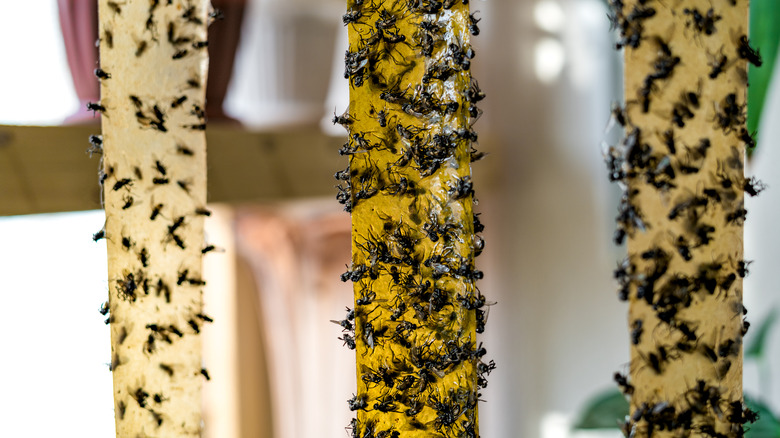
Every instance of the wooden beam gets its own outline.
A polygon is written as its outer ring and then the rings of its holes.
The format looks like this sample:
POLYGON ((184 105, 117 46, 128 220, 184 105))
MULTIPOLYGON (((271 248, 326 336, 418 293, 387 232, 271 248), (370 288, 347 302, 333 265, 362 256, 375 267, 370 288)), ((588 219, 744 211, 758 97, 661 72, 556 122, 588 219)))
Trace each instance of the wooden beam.
MULTIPOLYGON (((335 195, 333 173, 342 166, 342 160, 336 152, 345 139, 326 136, 315 127, 304 127, 296 131, 269 133, 254 132, 211 124, 207 129, 208 155, 209 202, 233 203, 262 200, 267 201, 296 198, 335 195)), ((99 209, 100 201, 97 177, 99 157, 90 158, 86 153, 89 135, 100 133, 99 126, 48 126, 0 126, 0 216, 99 209)))
MULTIPOLYGON (((293 129, 265 132, 248 131, 241 128, 209 124, 206 132, 208 148, 208 199, 210 203, 235 203, 259 201, 277 201, 335 195, 333 173, 343 167, 344 160, 336 153, 347 138, 326 136, 317 126, 303 126, 293 129)), ((72 126, 0 126, 0 216, 91 210, 101 208, 97 176, 99 155, 90 159, 86 151, 89 146, 88 136, 101 133, 98 125, 72 126)), ((486 160, 475 167, 475 179, 484 191, 497 182, 492 168, 497 160, 486 160)), ((494 150, 489 138, 481 141, 481 150, 494 150)))

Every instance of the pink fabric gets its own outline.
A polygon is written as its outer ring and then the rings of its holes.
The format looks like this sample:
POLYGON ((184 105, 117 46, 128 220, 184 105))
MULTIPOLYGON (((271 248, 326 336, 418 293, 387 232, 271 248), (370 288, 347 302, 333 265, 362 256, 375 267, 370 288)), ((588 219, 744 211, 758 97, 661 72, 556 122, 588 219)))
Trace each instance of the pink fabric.
MULTIPOLYGON (((80 103, 79 110, 65 120, 65 124, 99 121, 99 117, 86 109, 87 102, 97 102, 100 98, 100 85, 93 72, 98 66, 98 50, 95 43, 98 37, 97 0, 58 0, 60 21, 67 58, 73 81, 74 87, 80 103)), ((232 73, 236 51, 239 41, 246 0, 212 0, 213 7, 222 11, 224 19, 212 23, 209 29, 209 49, 210 62, 209 66, 206 109, 209 120, 238 123, 223 112, 222 107, 232 73)))
POLYGON ((88 0, 58 0, 60 22, 68 63, 72 76, 75 91, 80 102, 80 106, 77 112, 66 119, 65 123, 73 123, 86 122, 93 120, 98 121, 99 117, 86 110, 86 102, 96 102, 100 99, 99 83, 93 72, 98 65, 98 50, 96 46, 98 23, 97 16, 96 1, 88 0))
POLYGON ((332 202, 325 206, 299 204, 292 210, 245 206, 237 209, 235 227, 238 254, 252 267, 259 295, 259 314, 267 350, 264 355, 268 367, 273 413, 274 436, 278 438, 296 438, 322 436, 322 431, 338 431, 349 423, 351 412, 343 408, 344 402, 333 403, 334 398, 348 398, 356 389, 355 353, 347 349, 339 338, 343 333, 342 328, 328 320, 342 320, 346 315, 345 306, 354 306, 353 285, 339 280, 351 258, 351 218, 332 202), (306 421, 298 421, 297 412, 306 412, 306 421))

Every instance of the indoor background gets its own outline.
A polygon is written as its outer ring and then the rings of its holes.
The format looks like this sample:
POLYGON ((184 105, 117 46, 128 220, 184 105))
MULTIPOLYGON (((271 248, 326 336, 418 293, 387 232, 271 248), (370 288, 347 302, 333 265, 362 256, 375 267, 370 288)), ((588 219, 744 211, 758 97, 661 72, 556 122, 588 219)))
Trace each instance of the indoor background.
MULTIPOLYGON (((487 248, 477 262, 486 275, 479 287, 491 302, 487 330, 481 339, 497 364, 479 406, 482 437, 531 437, 620 436, 618 431, 584 432, 569 429, 589 399, 613 387, 612 373, 628 369, 627 305, 618 301, 611 273, 625 251, 611 243, 619 191, 609 184, 602 160, 603 143, 615 141, 620 133, 608 129, 610 102, 621 99, 621 66, 602 0, 471 0, 482 33, 472 40, 477 55, 471 67, 487 97, 482 106, 484 113, 475 126, 487 157, 472 167, 487 248)), ((351 285, 338 281, 349 260, 349 217, 335 200, 334 180, 324 179, 317 191, 255 196, 253 191, 214 206, 215 215, 207 221, 207 240, 224 250, 206 257, 206 310, 216 321, 205 334, 204 359, 212 377, 204 392, 206 437, 342 438, 351 415, 345 402, 355 390, 354 353, 340 345, 341 328, 329 321, 343 318, 344 306, 352 306, 351 285)), ((90 239, 103 225, 102 211, 0 217, 0 342, 4 347, 0 368, 0 421, 4 435, 21 437, 62 436, 62 431, 78 431, 78 437, 113 437, 109 332, 97 308, 107 299, 105 244, 90 239)), ((347 29, 340 23, 345 4, 334 0, 247 0, 233 69, 223 107, 228 116, 242 124, 211 119, 209 130, 238 130, 262 138, 272 134, 279 147, 308 148, 295 132, 311 132, 322 145, 334 144, 332 173, 344 167, 336 151, 346 133, 332 127, 329 119, 345 110, 349 92, 342 74, 347 29)), ((8 125, 60 125, 67 119, 73 129, 100 128, 96 120, 84 119, 67 61, 56 0, 32 0, 2 3, 0 17, 0 161, 0 168, 23 169, 28 177, 43 178, 54 190, 63 180, 84 176, 38 174, 34 165, 1 150, 18 132, 8 125)), ((780 177, 776 171, 780 158, 780 79, 774 79, 763 115, 761 143, 748 168, 770 186, 763 195, 749 201, 745 240, 747 259, 755 259, 745 283, 745 301, 754 327, 780 306, 780 278, 774 270, 780 261, 780 177)), ((780 411, 780 374, 759 371, 780 369, 780 327, 769 332, 770 354, 765 364, 745 362, 745 390, 780 411)), ((93 169, 94 187, 72 195, 95 204, 97 159, 77 156, 93 169)), ((7 197, 25 193, 0 176, 0 209, 7 197)), ((248 168, 266 172, 263 153, 254 151, 248 168)), ((222 145, 209 142, 209 157, 218 161, 222 145)), ((55 148, 60 138, 40 138, 55 148)), ((270 175, 279 185, 295 181, 270 175)), ((216 173, 214 185, 229 175, 216 173)))

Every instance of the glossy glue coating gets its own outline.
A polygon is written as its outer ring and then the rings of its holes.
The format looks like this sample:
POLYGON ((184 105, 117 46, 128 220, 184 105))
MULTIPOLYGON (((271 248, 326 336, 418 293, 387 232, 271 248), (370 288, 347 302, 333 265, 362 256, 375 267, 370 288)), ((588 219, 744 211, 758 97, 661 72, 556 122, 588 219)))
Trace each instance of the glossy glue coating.
POLYGON ((473 85, 469 68, 473 52, 470 46, 468 5, 456 2, 355 2, 348 4, 349 50, 344 58, 350 86, 350 105, 347 113, 349 138, 341 153, 349 156, 346 208, 352 212, 352 265, 341 279, 354 281, 358 394, 351 402, 358 414, 353 436, 464 437, 477 436, 478 365, 484 353, 476 339, 476 314, 485 302, 474 283, 482 275, 475 267, 473 196, 470 167, 472 139, 469 91, 473 85))
POLYGON ((618 217, 618 239, 627 236, 628 257, 616 274, 622 288, 621 297, 628 300, 631 343, 630 387, 623 386, 631 402, 631 414, 624 425, 627 436, 742 436, 745 419, 742 402, 742 353, 743 321, 742 304, 744 196, 744 111, 746 92, 746 65, 740 54, 740 36, 747 34, 747 2, 685 0, 672 3, 628 1, 612 9, 625 51, 625 136, 621 144, 610 149, 610 177, 626 186, 618 217))
POLYGON ((105 206, 108 261, 109 322, 111 327, 113 386, 117 437, 196 437, 201 435, 201 387, 203 382, 200 331, 209 319, 203 312, 201 268, 206 197, 205 88, 208 60, 205 42, 210 5, 208 1, 122 2, 99 0, 99 34, 101 79, 102 135, 103 154, 100 175, 105 206))

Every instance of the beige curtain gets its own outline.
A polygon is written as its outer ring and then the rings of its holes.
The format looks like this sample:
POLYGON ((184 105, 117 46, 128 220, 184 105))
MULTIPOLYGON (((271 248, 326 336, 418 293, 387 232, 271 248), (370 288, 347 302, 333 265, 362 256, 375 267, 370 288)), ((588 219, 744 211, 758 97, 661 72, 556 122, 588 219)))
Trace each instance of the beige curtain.
POLYGON ((337 338, 342 329, 328 320, 344 319, 346 306, 353 303, 351 284, 342 283, 339 278, 350 258, 350 217, 331 202, 273 208, 249 207, 237 209, 236 222, 237 251, 251 269, 258 294, 256 304, 265 350, 274 438, 344 437, 344 428, 352 418, 345 402, 355 390, 355 353, 346 349, 337 338))

